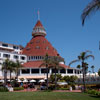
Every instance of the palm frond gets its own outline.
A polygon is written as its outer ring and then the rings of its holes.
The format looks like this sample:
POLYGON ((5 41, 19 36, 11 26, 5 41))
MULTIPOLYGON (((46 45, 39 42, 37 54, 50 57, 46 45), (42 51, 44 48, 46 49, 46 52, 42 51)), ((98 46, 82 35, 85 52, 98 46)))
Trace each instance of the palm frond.
POLYGON ((69 63, 69 66, 74 63, 77 62, 79 62, 81 60, 79 59, 75 60, 74 60, 69 63))
POLYGON ((93 58, 93 61, 95 57, 92 55, 88 55, 84 58, 85 60, 89 58, 93 58))
POLYGON ((82 16, 81 14, 82 21, 82 25, 84 25, 85 20, 87 17, 88 16, 93 12, 98 11, 96 10, 100 10, 100 0, 92 0, 92 3, 91 1, 83 11, 82 16))

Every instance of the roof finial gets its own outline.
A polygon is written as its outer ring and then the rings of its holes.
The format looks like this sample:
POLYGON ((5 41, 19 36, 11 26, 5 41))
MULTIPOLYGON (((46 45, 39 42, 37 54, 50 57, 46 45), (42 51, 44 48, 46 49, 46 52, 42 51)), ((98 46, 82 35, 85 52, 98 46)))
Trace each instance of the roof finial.
POLYGON ((38 20, 40 20, 40 14, 39 9, 37 13, 38 15, 38 20))

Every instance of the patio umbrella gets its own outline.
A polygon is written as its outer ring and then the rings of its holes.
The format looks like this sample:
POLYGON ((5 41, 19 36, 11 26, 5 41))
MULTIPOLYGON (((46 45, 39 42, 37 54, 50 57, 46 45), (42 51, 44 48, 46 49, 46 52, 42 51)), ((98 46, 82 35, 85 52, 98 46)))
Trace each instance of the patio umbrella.
POLYGON ((1 83, 4 83, 4 80, 0 80, 1 83))
POLYGON ((19 78, 18 81, 19 83, 22 82, 24 81, 21 81, 19 78))
POLYGON ((42 79, 43 80, 39 80, 40 83, 41 81, 41 83, 46 81, 42 79))
POLYGON ((26 83, 29 81, 26 79, 25 78, 23 82, 26 83))
POLYGON ((65 82, 57 82, 58 85, 67 85, 69 83, 65 82))
POLYGON ((30 82, 36 82, 36 80, 30 80, 30 82))

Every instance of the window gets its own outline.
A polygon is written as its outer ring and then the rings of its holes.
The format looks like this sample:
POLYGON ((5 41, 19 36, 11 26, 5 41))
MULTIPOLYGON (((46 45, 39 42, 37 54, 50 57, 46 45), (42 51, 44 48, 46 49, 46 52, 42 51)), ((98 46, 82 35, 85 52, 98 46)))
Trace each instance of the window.
POLYGON ((19 57, 20 56, 14 55, 14 59, 18 59, 19 57))
POLYGON ((22 69, 22 74, 30 74, 30 69, 22 69))
POLYGON ((23 56, 21 56, 21 60, 25 60, 25 57, 23 56))
POLYGON ((10 55, 8 54, 3 54, 3 57, 8 58, 10 58, 10 55))
POLYGON ((36 49, 40 49, 40 47, 38 46, 36 46, 36 49))
MULTIPOLYGON (((41 73, 47 73, 47 72, 46 68, 42 68, 41 71, 41 73)), ((49 74, 49 69, 48 72, 49 74)))
POLYGON ((56 69, 52 69, 52 73, 55 73, 55 70, 57 74, 58 73, 58 69, 54 70, 56 69))
POLYGON ((66 73, 66 70, 65 69, 61 69, 60 72, 61 73, 66 73))
POLYGON ((34 74, 38 74, 39 73, 39 69, 31 69, 31 73, 34 74))
POLYGON ((49 47, 47 45, 46 50, 49 50, 49 47))
POLYGON ((37 40, 36 43, 40 43, 40 40, 37 40))
POLYGON ((26 50, 30 50, 30 48, 26 48, 26 50))
POLYGON ((19 49, 19 47, 17 46, 13 46, 14 49, 19 49))
POLYGON ((8 44, 2 44, 2 46, 7 47, 8 47, 8 44))
POLYGON ((73 69, 67 69, 67 71, 69 74, 73 74, 73 69))

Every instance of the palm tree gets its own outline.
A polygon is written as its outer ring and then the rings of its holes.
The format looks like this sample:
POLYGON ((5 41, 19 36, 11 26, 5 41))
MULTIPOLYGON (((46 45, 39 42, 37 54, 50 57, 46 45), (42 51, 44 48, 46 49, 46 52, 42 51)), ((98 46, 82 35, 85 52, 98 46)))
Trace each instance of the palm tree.
POLYGON ((10 62, 9 59, 7 59, 3 62, 2 67, 3 72, 4 70, 4 86, 6 86, 7 82, 7 75, 8 67, 10 66, 10 62))
POLYGON ((58 69, 60 68, 64 68, 61 66, 59 65, 61 64, 59 64, 61 60, 58 56, 54 56, 53 58, 52 56, 51 63, 52 68, 54 68, 55 72, 55 88, 56 90, 57 82, 57 78, 56 74, 58 69))
POLYGON ((15 72, 15 63, 13 61, 9 61, 8 71, 10 72, 10 84, 11 82, 11 74, 14 70, 15 72))
POLYGON ((83 11, 82 16, 81 14, 82 21, 82 25, 84 25, 85 20, 87 17, 88 16, 94 12, 100 10, 100 0, 92 0, 86 7, 83 11))
POLYGON ((14 66, 15 66, 16 79, 18 81, 19 69, 23 67, 21 63, 22 62, 20 62, 17 60, 14 66))
POLYGON ((91 66, 92 72, 93 74, 94 72, 94 67, 95 69, 94 65, 91 66))
POLYGON ((88 67, 87 63, 84 61, 87 60, 89 58, 93 58, 94 60, 94 56, 90 54, 87 53, 92 53, 90 51, 86 51, 84 52, 83 52, 79 55, 77 59, 71 62, 70 62, 69 66, 73 63, 77 62, 81 62, 82 69, 83 75, 83 79, 84 91, 84 93, 86 88, 85 85, 85 80, 86 70, 88 67))
POLYGON ((39 66, 41 67, 42 66, 46 66, 46 71, 47 83, 47 90, 48 88, 48 74, 49 68, 51 64, 51 60, 48 55, 47 53, 44 57, 43 63, 39 66))

